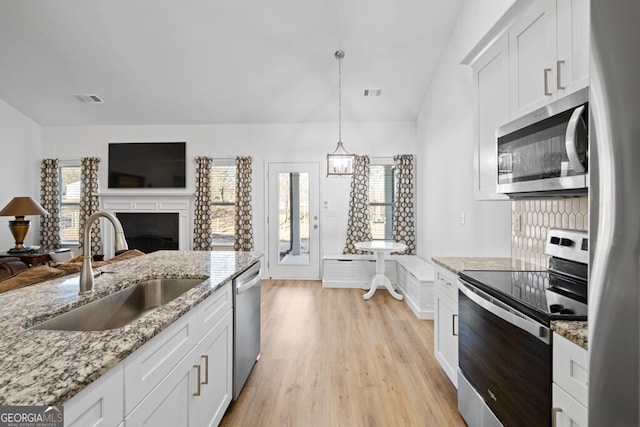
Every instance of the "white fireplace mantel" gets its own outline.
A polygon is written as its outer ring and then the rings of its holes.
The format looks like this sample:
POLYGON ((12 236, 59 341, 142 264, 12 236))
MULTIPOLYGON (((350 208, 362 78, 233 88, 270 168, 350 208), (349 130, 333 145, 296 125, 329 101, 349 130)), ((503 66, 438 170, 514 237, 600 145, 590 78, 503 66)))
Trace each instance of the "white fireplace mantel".
MULTIPOLYGON (((177 213, 179 217, 179 250, 191 250, 192 234, 192 208, 194 195, 187 193, 165 193, 136 191, 136 192, 101 193, 99 196, 101 209, 114 214, 119 213, 177 213)), ((107 259, 114 256, 114 228, 103 220, 101 228, 104 254, 107 259)))

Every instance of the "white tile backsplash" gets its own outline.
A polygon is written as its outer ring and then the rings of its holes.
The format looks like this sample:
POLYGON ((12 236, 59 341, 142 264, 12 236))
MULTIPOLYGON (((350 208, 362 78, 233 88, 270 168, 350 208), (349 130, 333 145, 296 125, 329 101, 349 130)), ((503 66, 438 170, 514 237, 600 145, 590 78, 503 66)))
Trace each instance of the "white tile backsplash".
POLYGON ((512 202, 512 250, 513 268, 520 270, 535 267, 547 268, 548 258, 544 253, 547 235, 547 231, 551 228, 558 228, 576 230, 588 230, 588 196, 564 198, 517 200, 512 202))

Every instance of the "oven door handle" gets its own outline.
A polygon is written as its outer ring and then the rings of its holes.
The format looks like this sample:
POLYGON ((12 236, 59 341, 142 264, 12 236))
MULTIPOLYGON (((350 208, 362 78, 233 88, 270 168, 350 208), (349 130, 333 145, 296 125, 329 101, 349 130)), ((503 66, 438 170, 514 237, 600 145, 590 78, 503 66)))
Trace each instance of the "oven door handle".
POLYGON ((565 138, 565 147, 569 162, 571 166, 576 173, 585 173, 585 168, 581 162, 577 150, 577 135, 578 131, 577 127, 582 119, 582 115, 585 109, 584 104, 574 110, 568 123, 565 138))
POLYGON ((511 324, 528 333, 548 345, 551 345, 551 333, 550 329, 521 313, 516 311, 500 301, 497 300, 486 293, 474 287, 459 279, 459 290, 475 303, 486 310, 511 324))

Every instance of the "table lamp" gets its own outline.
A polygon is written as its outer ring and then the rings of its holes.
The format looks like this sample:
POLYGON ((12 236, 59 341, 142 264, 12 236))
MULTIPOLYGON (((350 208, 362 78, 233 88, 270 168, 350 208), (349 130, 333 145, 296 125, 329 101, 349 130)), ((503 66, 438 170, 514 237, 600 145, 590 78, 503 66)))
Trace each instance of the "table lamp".
POLYGON ((28 251, 30 249, 24 246, 24 240, 30 228, 30 220, 25 219, 25 215, 48 215, 48 212, 37 202, 30 197, 14 197, 0 212, 0 216, 15 216, 15 219, 9 221, 9 228, 15 240, 15 247, 7 251, 9 253, 19 253, 28 251))

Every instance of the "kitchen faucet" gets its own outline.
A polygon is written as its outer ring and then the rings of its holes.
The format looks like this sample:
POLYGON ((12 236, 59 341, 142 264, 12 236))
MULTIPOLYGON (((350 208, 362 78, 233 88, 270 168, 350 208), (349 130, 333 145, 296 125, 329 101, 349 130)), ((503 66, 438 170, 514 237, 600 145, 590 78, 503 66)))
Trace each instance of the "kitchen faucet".
POLYGON ((105 211, 98 211, 88 217, 83 228, 83 257, 81 273, 79 283, 79 295, 90 295, 93 291, 94 275, 91 262, 92 258, 91 249, 91 229, 96 219, 103 217, 107 219, 113 224, 115 231, 115 251, 127 250, 128 246, 126 242, 122 225, 115 215, 105 211))

